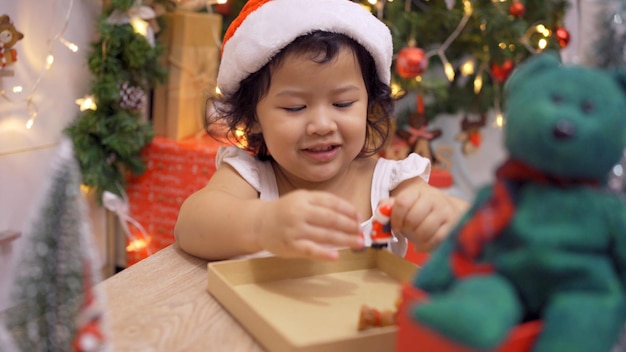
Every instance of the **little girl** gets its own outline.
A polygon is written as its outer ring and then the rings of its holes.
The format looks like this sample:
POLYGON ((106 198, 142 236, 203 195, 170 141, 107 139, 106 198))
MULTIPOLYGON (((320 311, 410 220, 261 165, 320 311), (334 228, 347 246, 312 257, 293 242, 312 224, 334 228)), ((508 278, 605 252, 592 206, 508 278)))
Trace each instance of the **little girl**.
POLYGON ((390 250, 402 256, 406 253, 407 238, 421 251, 431 251, 444 237, 466 209, 465 201, 450 197, 427 183, 430 171, 429 160, 412 153, 406 160, 394 161, 377 157, 388 136, 393 105, 389 88, 392 53, 392 41, 389 29, 362 6, 348 0, 250 0, 225 33, 217 82, 223 97, 215 106, 218 120, 243 147, 230 146, 219 149, 216 162, 218 168, 206 186, 186 199, 180 210, 175 232, 180 247, 190 254, 212 260, 251 255, 271 254, 286 257, 306 257, 329 260, 338 258, 337 248, 346 247, 357 249, 370 245, 371 217, 380 202, 392 202, 391 224, 394 235, 390 250))

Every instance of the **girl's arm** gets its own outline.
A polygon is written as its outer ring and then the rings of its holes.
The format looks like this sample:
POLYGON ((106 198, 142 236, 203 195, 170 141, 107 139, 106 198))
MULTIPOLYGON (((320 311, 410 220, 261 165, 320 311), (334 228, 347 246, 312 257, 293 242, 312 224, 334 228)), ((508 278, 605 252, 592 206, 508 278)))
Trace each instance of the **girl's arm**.
POLYGON ((337 250, 329 247, 346 247, 359 248, 363 246, 357 212, 350 203, 330 193, 301 190, 291 192, 274 201, 263 201, 258 198, 258 194, 234 169, 227 165, 222 165, 214 174, 206 186, 189 197, 181 207, 175 230, 176 239, 182 249, 190 254, 207 259, 214 260, 225 259, 266 250, 283 257, 310 257, 329 260, 336 259, 338 255, 337 250))
POLYGON ((175 229, 176 240, 182 249, 192 255, 208 259, 218 260, 257 252, 261 249, 256 237, 258 217, 263 203, 258 197, 257 191, 252 187, 230 166, 224 165, 217 169, 205 187, 195 192, 184 201, 180 209, 175 229))

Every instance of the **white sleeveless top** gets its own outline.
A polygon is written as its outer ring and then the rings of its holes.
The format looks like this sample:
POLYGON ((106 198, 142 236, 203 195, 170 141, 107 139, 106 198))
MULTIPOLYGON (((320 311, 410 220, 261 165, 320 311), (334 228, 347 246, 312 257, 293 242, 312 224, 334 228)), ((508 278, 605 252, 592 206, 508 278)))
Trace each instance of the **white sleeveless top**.
MULTIPOLYGON (((390 192, 402 182, 415 177, 420 177, 427 183, 430 175, 430 160, 413 153, 404 160, 391 160, 379 158, 375 167, 372 184, 370 203, 373 215, 380 200, 389 198, 390 192)), ((279 199, 278 188, 273 168, 269 161, 262 161, 239 148, 234 146, 222 147, 218 151, 216 158, 216 167, 219 168, 224 162, 234 168, 260 195, 260 199, 268 201, 279 199)), ((407 239, 400 234, 394 234, 394 239, 391 243, 389 250, 402 257, 406 254, 407 246, 407 239)), ((370 234, 372 226, 372 218, 361 223, 361 229, 365 238, 366 247, 371 244, 370 234)), ((272 255, 266 251, 240 257, 255 257, 272 255)))

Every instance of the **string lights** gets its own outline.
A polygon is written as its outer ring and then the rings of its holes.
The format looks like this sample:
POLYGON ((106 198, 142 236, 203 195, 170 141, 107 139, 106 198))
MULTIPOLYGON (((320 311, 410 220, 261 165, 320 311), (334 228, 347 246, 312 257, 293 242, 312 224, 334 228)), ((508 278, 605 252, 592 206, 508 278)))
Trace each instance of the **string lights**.
POLYGON ((35 81, 31 87, 26 91, 22 85, 16 85, 7 90, 4 89, 0 90, 0 96, 6 101, 17 104, 24 103, 26 110, 29 118, 24 126, 28 129, 32 128, 39 114, 39 110, 34 98, 37 91, 46 75, 51 69, 55 60, 53 49, 55 43, 59 42, 72 52, 76 53, 80 49, 77 45, 63 37, 67 29, 74 4, 74 0, 68 0, 68 3, 60 30, 57 33, 47 40, 47 52, 44 65, 40 70, 35 81), (12 98, 10 94, 20 95, 27 92, 26 97, 22 99, 16 98, 12 98))
MULTIPOLYGON (((495 126, 503 127, 504 119, 501 110, 502 96, 501 87, 514 67, 514 63, 529 55, 533 55, 554 47, 555 41, 561 49, 567 44, 570 35, 558 22, 550 24, 550 19, 538 19, 536 15, 526 13, 525 3, 518 0, 491 0, 492 6, 472 0, 446 0, 444 5, 415 0, 405 0, 402 7, 392 6, 390 0, 360 0, 363 5, 368 7, 382 19, 386 19, 396 36, 405 39, 409 48, 415 48, 417 41, 426 51, 426 59, 430 61, 434 56, 441 63, 440 70, 448 85, 449 94, 432 106, 432 114, 453 111, 457 108, 482 111, 490 106, 496 115, 495 126), (448 20, 442 21, 445 25, 450 24, 451 32, 440 37, 427 27, 437 25, 428 21, 424 16, 435 16, 443 18, 449 16, 448 20), (458 93, 468 94, 468 99, 458 99, 458 93), (388 7, 390 12, 382 15, 382 9, 388 7), (467 90, 463 88, 469 80, 470 84, 467 90), (457 22, 449 21, 459 15, 457 22), (413 16, 413 12, 419 13, 423 16, 413 16), (467 50, 467 54, 463 55, 463 50, 467 50), (474 98, 469 97, 473 92, 474 98), (498 42, 496 38, 503 38, 498 42), (512 26, 513 21, 517 27, 512 26)), ((406 90, 416 90, 424 92, 441 92, 443 84, 439 83, 438 75, 425 74, 423 81, 422 74, 408 77, 402 74, 410 67, 402 67, 398 71, 398 65, 405 62, 402 49, 398 52, 396 60, 396 70, 402 79, 392 81, 392 91, 399 92, 406 90)), ((562 1, 554 0, 554 10, 561 9, 562 1)))

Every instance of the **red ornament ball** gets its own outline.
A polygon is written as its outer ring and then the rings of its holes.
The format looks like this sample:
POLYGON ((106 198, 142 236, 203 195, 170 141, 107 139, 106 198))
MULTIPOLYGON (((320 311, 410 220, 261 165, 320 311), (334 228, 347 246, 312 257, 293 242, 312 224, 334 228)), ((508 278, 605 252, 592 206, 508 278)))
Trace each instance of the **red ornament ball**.
POLYGON ((215 9, 216 12, 224 16, 229 16, 231 13, 231 6, 230 2, 225 2, 227 3, 220 4, 216 4, 214 9, 215 9))
POLYGON ((509 13, 513 16, 517 18, 519 18, 523 16, 525 12, 525 5, 522 3, 518 1, 513 1, 510 6, 509 9, 509 13))
POLYGON ((495 81, 499 83, 503 83, 508 77, 515 66, 513 61, 509 59, 510 60, 506 60, 501 64, 491 63, 491 70, 492 76, 495 81))
POLYGON ((566 47, 569 43, 571 38, 570 39, 570 34, 568 30, 563 27, 560 27, 556 28, 555 33, 557 40, 561 48, 562 48, 566 47))
POLYGON ((411 79, 420 75, 428 68, 428 59, 425 53, 421 48, 415 47, 406 47, 398 52, 396 60, 396 71, 402 78, 411 79))

